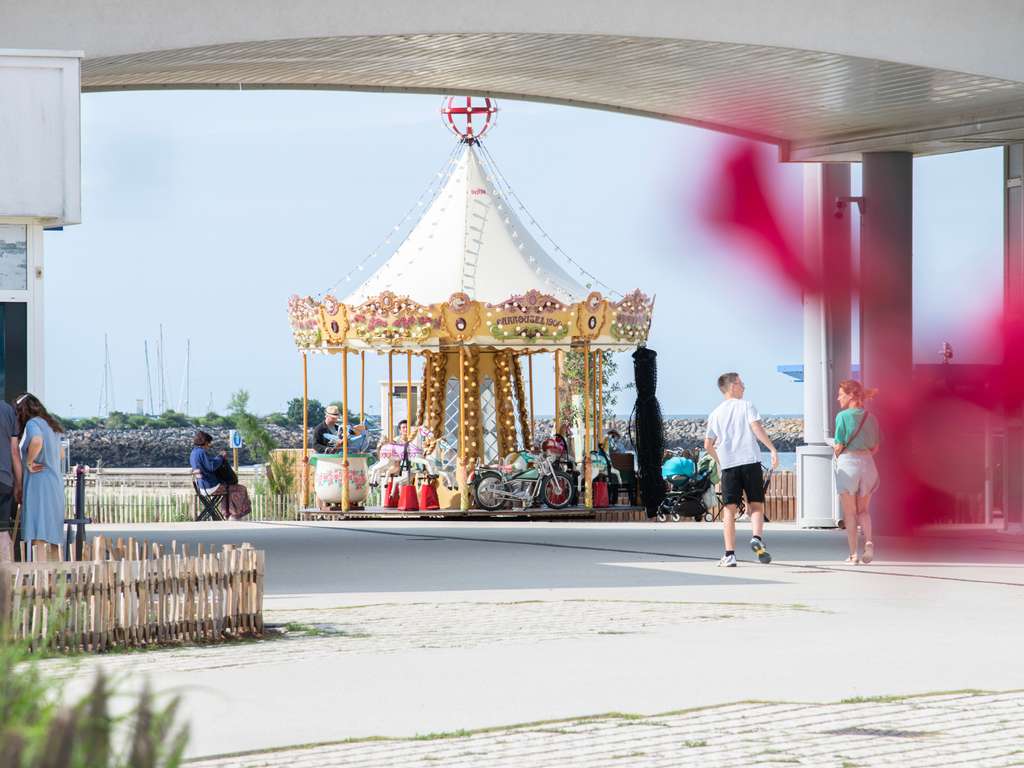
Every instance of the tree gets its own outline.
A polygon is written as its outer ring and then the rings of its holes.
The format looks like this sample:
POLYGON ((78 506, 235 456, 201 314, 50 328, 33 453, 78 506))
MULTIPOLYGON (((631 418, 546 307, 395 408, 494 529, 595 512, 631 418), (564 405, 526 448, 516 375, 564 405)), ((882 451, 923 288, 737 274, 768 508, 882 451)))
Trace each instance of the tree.
POLYGON ((246 389, 241 389, 232 394, 228 404, 228 413, 235 416, 248 413, 248 404, 251 396, 246 389))
MULTIPOLYGON (((562 377, 568 390, 569 397, 562 398, 560 402, 560 411, 556 420, 557 424, 574 424, 583 417, 582 407, 578 407, 573 403, 572 395, 582 395, 584 388, 584 353, 576 351, 570 351, 565 354, 562 377)), ((621 388, 615 377, 618 366, 613 353, 606 350, 603 354, 602 380, 603 421, 607 423, 614 419, 614 406, 617 402, 617 395, 621 388)), ((591 353, 589 377, 592 388, 596 379, 596 355, 591 353)))
POLYGON ((129 422, 127 414, 119 411, 111 411, 105 420, 105 427, 111 429, 125 429, 129 428, 129 422))
MULTIPOLYGON (((303 421, 303 402, 302 398, 294 398, 287 403, 286 414, 291 424, 298 425, 302 425, 303 421)), ((310 399, 308 402, 308 422, 311 427, 318 424, 324 420, 325 410, 324 406, 316 399, 310 399)))

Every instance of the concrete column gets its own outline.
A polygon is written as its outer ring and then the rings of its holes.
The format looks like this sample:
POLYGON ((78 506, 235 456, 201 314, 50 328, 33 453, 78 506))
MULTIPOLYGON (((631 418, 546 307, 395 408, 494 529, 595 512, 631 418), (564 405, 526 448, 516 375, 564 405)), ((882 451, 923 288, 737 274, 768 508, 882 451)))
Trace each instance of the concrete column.
POLYGON ((861 300, 861 377, 866 386, 880 388, 880 403, 894 387, 905 386, 912 376, 912 154, 903 152, 877 152, 863 154, 863 192, 866 205, 862 218, 860 270, 865 288, 861 300))
MULTIPOLYGON (((906 392, 913 375, 912 320, 912 154, 900 152, 864 153, 862 161, 864 208, 862 218, 860 268, 862 286, 861 299, 861 380, 866 386, 879 388, 879 395, 872 408, 882 421, 883 431, 896 404, 893 399, 906 392)), ((920 510, 906 508, 907 499, 900 482, 905 473, 897 454, 883 450, 875 457, 883 481, 872 503, 879 527, 898 530, 915 521, 920 510)))
MULTIPOLYGON (((1004 305, 1019 310, 1024 308, 1024 144, 1013 144, 1004 148, 1004 305)), ((1019 410, 1006 414, 1006 434, 1003 479, 1003 506, 1004 522, 1008 525, 1019 526, 1024 523, 1024 413, 1019 410)))
POLYGON ((824 275, 829 286, 841 288, 821 295, 806 294, 804 298, 804 445, 797 448, 798 485, 797 494, 798 518, 802 527, 834 527, 837 518, 832 475, 832 450, 829 438, 832 434, 835 411, 831 406, 835 384, 848 374, 850 366, 850 303, 848 290, 850 271, 850 229, 849 214, 836 218, 835 200, 850 195, 850 172, 847 164, 807 165, 804 171, 804 251, 810 271, 824 275))

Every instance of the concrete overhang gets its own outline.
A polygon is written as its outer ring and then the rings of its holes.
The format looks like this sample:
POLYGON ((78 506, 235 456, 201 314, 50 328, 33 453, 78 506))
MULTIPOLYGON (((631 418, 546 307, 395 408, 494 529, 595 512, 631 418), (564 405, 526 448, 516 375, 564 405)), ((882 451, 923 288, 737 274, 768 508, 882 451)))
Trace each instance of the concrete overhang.
POLYGON ((628 4, 606 0, 423 3, 416 0, 347 1, 205 0, 38 0, 5 8, 0 47, 83 48, 82 87, 85 91, 170 88, 284 88, 480 94, 612 110, 686 123, 778 144, 784 159, 799 161, 857 160, 864 151, 900 150, 929 154, 1024 141, 1024 58, 1017 53, 1024 34, 1024 5, 993 0, 965 3, 954 0, 861 0, 855 4, 826 0, 754 1, 641 0, 628 4))

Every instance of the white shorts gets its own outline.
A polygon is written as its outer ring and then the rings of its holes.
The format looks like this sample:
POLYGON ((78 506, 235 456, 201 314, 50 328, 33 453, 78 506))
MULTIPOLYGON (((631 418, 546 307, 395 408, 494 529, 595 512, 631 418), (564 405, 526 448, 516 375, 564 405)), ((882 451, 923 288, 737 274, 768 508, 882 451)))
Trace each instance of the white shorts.
POLYGON ((864 496, 874 493, 879 485, 879 476, 873 457, 870 453, 844 453, 836 460, 834 469, 837 492, 854 494, 860 496, 864 496))

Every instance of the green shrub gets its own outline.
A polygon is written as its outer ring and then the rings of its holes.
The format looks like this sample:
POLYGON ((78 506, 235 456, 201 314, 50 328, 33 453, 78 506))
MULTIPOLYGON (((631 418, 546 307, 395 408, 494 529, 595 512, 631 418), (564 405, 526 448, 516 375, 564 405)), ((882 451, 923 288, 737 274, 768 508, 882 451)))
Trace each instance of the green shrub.
POLYGON ((272 456, 266 466, 266 473, 267 481, 271 494, 276 495, 291 494, 294 490, 295 481, 294 466, 294 459, 290 459, 285 455, 280 453, 272 456))
MULTIPOLYGON (((292 425, 301 426, 303 422, 303 402, 302 398, 294 398, 287 403, 286 415, 292 425)), ((311 428, 324 420, 325 408, 317 399, 308 399, 308 423, 311 428)))
POLYGON ((264 422, 282 427, 292 426, 292 423, 286 414, 279 412, 274 412, 269 414, 263 418, 264 422))
POLYGON ((176 768, 181 765, 188 737, 187 728, 176 725, 178 700, 174 699, 163 709, 154 708, 153 698, 147 686, 140 695, 138 705, 130 721, 123 723, 109 713, 109 702, 115 694, 102 672, 98 673, 92 691, 76 704, 58 707, 62 685, 58 679, 44 676, 38 667, 38 656, 19 643, 0 643, 0 766, 15 768, 176 768), (121 731, 122 725, 130 729, 126 732, 121 731))

